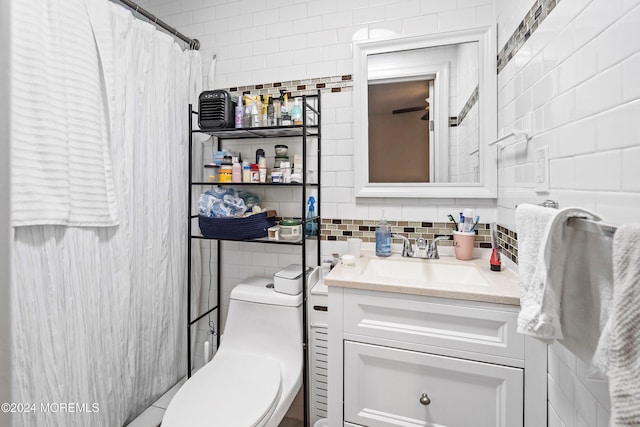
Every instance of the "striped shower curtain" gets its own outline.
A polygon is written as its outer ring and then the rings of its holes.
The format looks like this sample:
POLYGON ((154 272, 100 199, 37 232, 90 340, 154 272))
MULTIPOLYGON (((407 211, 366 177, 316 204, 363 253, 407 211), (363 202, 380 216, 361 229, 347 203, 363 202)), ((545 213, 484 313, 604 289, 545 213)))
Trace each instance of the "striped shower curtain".
MULTIPOLYGON (((13 331, 14 401, 35 405, 15 416, 14 426, 122 427, 186 374, 186 228, 188 140, 187 103, 197 98, 201 84, 201 58, 197 51, 184 51, 170 36, 133 17, 129 11, 106 0, 35 0, 13 2, 13 16, 12 53, 12 86, 12 142, 36 140, 46 148, 49 131, 61 130, 57 108, 94 108, 73 96, 74 74, 85 72, 84 65, 57 74, 61 52, 42 50, 54 45, 65 48, 60 40, 85 37, 75 48, 93 45, 99 67, 98 77, 104 101, 95 113, 103 112, 108 141, 106 156, 116 199, 111 202, 116 225, 74 226, 47 223, 13 227, 12 313, 13 331), (34 96, 45 80, 68 98, 56 100, 55 109, 45 93, 34 96), (42 77, 25 82, 24 75, 38 76, 42 77), (39 120, 28 123, 35 110, 39 120)), ((14 167, 22 161, 12 153, 13 179, 45 172, 52 164, 38 163, 39 171, 14 167)), ((32 203, 39 190, 22 198, 32 203)), ((25 190, 14 184, 12 195, 25 190)), ((83 150, 82 137, 73 149, 83 150)), ((193 268, 194 279, 200 278, 199 268, 193 268)), ((75 117, 67 113, 69 124, 75 117)), ((46 202, 38 208, 47 211, 46 202)))

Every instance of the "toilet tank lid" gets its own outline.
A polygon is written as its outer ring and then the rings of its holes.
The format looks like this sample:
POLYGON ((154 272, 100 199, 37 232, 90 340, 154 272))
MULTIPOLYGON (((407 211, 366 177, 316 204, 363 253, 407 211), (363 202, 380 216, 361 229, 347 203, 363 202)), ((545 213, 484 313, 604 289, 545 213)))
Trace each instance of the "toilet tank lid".
MULTIPOLYGON (((302 276, 302 265, 298 264, 293 264, 275 273, 274 276, 276 277, 293 280, 300 279, 302 276)), ((307 267, 307 273, 311 271, 311 267, 307 267)))
POLYGON ((302 305, 302 293, 296 295, 292 295, 276 292, 273 286, 273 277, 269 278, 261 277, 251 277, 244 280, 233 288, 231 295, 232 300, 251 302, 274 305, 296 307, 302 305))

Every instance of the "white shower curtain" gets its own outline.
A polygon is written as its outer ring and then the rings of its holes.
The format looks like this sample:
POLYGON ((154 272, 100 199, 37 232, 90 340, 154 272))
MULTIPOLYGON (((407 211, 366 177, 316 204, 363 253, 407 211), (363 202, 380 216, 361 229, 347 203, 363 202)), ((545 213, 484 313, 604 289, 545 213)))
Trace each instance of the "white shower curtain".
MULTIPOLYGON (((181 50, 171 36, 158 31, 151 25, 133 18, 130 12, 105 0, 86 0, 88 20, 92 7, 91 23, 99 49, 110 122, 110 153, 120 224, 110 227, 70 227, 59 225, 42 225, 14 228, 12 284, 14 388, 14 401, 37 404, 37 411, 15 414, 14 426, 113 427, 121 426, 144 409, 186 373, 186 239, 188 144, 187 104, 197 97, 201 84, 201 59, 198 52, 181 50)), ((38 0, 39 6, 25 1, 32 10, 43 6, 41 19, 56 19, 55 15, 47 14, 47 3, 69 4, 73 7, 85 6, 84 0, 38 0)), ((193 277, 200 279, 199 259, 195 259, 193 277)), ((14 13, 20 13, 20 7, 14 7, 14 13)))

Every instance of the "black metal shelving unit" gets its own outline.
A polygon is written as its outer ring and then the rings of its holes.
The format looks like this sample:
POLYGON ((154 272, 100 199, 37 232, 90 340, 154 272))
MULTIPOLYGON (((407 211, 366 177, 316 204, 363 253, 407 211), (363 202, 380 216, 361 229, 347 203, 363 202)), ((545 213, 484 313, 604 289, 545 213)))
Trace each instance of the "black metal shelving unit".
MULTIPOLYGON (((261 187, 280 187, 285 188, 300 187, 302 191, 300 217, 303 229, 303 238, 298 241, 271 240, 267 238, 247 240, 227 240, 253 243, 295 246, 301 246, 302 272, 307 270, 307 243, 311 240, 317 241, 316 250, 316 265, 320 266, 321 250, 320 246, 321 206, 321 95, 319 89, 316 95, 302 95, 303 125, 244 128, 225 128, 212 131, 192 130, 189 134, 189 178, 188 195, 187 290, 187 343, 188 377, 191 377, 192 365, 191 361, 192 355, 191 340, 192 328, 199 321, 216 310, 216 328, 220 326, 220 312, 219 307, 221 296, 220 288, 221 278, 221 251, 222 239, 212 239, 199 235, 194 235, 192 223, 198 216, 192 203, 193 189, 204 186, 261 187), (197 132, 217 137, 217 149, 221 151, 223 140, 267 138, 301 138, 303 165, 302 183, 228 183, 193 181, 193 136, 197 132), (191 314, 192 299, 191 290, 192 253, 191 244, 193 239, 215 240, 217 244, 217 263, 216 282, 217 304, 193 318, 191 314), (308 141, 311 137, 317 139, 316 151, 317 182, 307 182, 308 161, 308 141), (316 217, 306 218, 307 201, 309 188, 317 191, 316 204, 316 217), (306 236, 306 225, 309 221, 317 223, 316 236, 306 236), (315 124, 307 124, 309 114, 315 115, 315 124), (315 100, 314 106, 308 101, 315 100)), ((309 425, 308 402, 308 350, 307 275, 303 273, 303 344, 303 362, 304 418, 305 427, 309 425)), ((193 119, 197 114, 189 103, 189 129, 193 129, 193 119)), ((216 350, 220 344, 220 337, 218 333, 216 350)))

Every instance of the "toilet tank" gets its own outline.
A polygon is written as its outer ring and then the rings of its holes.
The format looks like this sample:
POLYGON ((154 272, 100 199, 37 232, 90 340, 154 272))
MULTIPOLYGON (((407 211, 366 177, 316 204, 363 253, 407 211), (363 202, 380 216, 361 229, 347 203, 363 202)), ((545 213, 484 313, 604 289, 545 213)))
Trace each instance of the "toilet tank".
POLYGON ((284 293, 276 292, 274 286, 274 278, 256 277, 252 277, 244 280, 235 287, 231 293, 231 301, 241 301, 272 305, 291 307, 297 307, 302 305, 302 292, 295 295, 284 293))
POLYGON ((273 278, 255 277, 244 280, 232 290, 229 308, 224 331, 222 337, 220 349, 256 353, 269 356, 283 361, 284 365, 290 365, 296 369, 302 364, 303 347, 302 308, 303 294, 291 295, 276 292, 273 288, 273 278))

